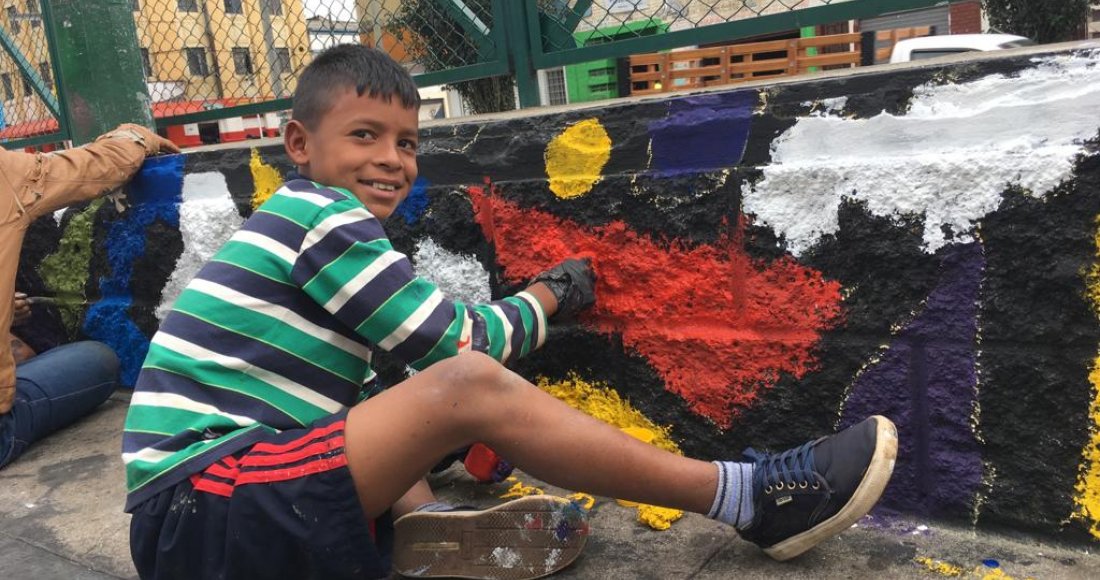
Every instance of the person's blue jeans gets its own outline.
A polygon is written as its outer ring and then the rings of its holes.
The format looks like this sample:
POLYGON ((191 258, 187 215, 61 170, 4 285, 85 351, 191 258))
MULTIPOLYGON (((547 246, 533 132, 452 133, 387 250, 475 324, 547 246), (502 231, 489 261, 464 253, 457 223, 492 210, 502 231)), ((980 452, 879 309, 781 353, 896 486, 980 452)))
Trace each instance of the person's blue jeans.
POLYGON ((61 346, 37 355, 16 367, 16 395, 11 412, 0 415, 0 468, 13 461, 33 443, 89 413, 108 398, 117 383, 119 362, 115 353, 104 344, 92 341, 84 341, 61 346))

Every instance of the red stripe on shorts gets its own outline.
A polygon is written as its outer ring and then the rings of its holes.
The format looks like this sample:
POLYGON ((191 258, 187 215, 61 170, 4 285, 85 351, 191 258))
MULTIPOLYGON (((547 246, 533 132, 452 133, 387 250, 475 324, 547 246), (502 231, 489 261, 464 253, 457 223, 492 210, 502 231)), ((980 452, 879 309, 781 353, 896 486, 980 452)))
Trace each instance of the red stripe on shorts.
POLYGON ((197 491, 206 492, 225 497, 231 497, 234 489, 234 485, 202 478, 200 474, 196 473, 191 476, 190 480, 194 489, 197 491))
POLYGON ((346 444, 343 434, 330 439, 310 444, 300 449, 286 453, 271 455, 257 455, 247 454, 241 458, 240 465, 244 467, 271 466, 290 463, 331 451, 340 449, 346 444))
POLYGON ((320 459, 292 467, 277 469, 241 472, 236 482, 237 486, 256 483, 266 483, 290 480, 339 468, 347 465, 346 455, 341 454, 334 457, 320 459))
POLYGON ((334 432, 343 429, 345 421, 338 421, 330 425, 313 430, 299 438, 284 444, 275 444, 263 442, 255 444, 249 453, 257 452, 264 453, 281 453, 295 449, 334 432))

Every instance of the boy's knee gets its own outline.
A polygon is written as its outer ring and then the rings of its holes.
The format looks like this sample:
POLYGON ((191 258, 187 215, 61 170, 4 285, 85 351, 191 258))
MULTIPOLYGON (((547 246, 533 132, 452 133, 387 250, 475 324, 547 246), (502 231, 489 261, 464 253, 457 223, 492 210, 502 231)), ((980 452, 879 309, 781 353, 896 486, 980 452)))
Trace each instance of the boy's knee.
POLYGON ((496 391, 507 387, 506 370, 503 365, 491 357, 481 352, 469 351, 447 360, 443 370, 445 374, 444 380, 448 387, 466 390, 479 390, 496 391))

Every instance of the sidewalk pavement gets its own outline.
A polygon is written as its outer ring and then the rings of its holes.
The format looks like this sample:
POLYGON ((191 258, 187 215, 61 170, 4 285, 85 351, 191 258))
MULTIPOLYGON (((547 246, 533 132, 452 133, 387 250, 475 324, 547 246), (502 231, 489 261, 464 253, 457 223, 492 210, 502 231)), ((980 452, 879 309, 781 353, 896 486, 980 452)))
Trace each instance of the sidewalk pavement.
MULTIPOLYGON (((699 516, 687 515, 666 531, 654 531, 635 521, 635 511, 606 498, 598 498, 589 516, 592 534, 585 552, 574 565, 556 577, 567 579, 619 579, 736 578, 743 579, 917 578, 958 577, 1002 580, 1032 578, 1100 578, 1100 561, 1087 547, 1059 545, 1023 535, 1006 536, 882 513, 863 519, 855 528, 788 563, 775 563, 727 528, 699 516)), ((0 579, 99 580, 136 577, 128 553, 128 516, 122 512, 124 484, 119 447, 128 394, 120 392, 90 417, 35 446, 17 462, 0 471, 0 579)), ((487 507, 499 502, 512 483, 484 486, 474 484, 460 467, 434 477, 433 485, 444 500, 487 507)), ((542 488, 549 493, 568 494, 521 474, 520 482, 542 488)))

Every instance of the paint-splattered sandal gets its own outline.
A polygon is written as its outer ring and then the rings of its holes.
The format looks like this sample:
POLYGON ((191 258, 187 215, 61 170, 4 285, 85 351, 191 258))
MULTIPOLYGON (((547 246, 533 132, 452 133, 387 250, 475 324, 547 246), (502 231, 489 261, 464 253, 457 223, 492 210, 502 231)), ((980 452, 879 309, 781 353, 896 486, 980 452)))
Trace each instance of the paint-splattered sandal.
POLYGON ((566 567, 576 559, 586 543, 589 530, 585 510, 570 500, 553 496, 527 496, 481 511, 418 511, 403 516, 395 521, 394 571, 402 575, 412 577, 446 577, 513 580, 540 578, 554 573, 566 567))

